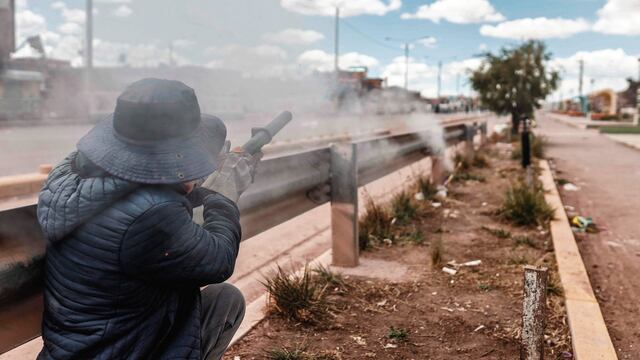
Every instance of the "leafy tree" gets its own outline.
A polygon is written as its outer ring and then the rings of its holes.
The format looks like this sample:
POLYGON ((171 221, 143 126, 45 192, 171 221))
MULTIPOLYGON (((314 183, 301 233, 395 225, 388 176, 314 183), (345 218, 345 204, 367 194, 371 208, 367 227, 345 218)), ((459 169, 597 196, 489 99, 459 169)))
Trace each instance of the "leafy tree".
POLYGON ((546 71, 546 64, 552 55, 546 51, 545 43, 538 41, 529 41, 516 48, 502 48, 497 55, 487 52, 479 69, 473 72, 471 78, 472 87, 479 93, 481 104, 499 115, 512 115, 512 133, 517 133, 521 116, 525 115, 532 116, 535 109, 541 108, 541 101, 557 88, 560 77, 556 71, 546 71))

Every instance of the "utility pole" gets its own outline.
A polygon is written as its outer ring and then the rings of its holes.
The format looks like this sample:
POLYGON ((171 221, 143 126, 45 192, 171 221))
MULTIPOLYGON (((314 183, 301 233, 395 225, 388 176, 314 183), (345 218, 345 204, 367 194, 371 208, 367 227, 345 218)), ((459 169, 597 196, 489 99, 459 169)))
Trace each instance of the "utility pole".
POLYGON ((441 95, 441 79, 442 65, 442 61, 439 61, 438 63, 438 67, 437 84, 437 98, 439 99, 441 95))
POLYGON ((336 6, 335 17, 335 36, 334 43, 335 47, 334 52, 334 70, 336 74, 337 77, 339 73, 339 26, 340 12, 340 8, 336 6))
POLYGON ((84 81, 85 93, 87 104, 87 108, 88 116, 90 117, 94 110, 92 94, 91 73, 93 66, 93 0, 86 0, 85 19, 85 38, 84 61, 84 81))
POLYGON ((86 0, 86 10, 85 39, 85 68, 89 70, 93 67, 93 0, 86 0))
POLYGON ((580 58, 579 63, 579 94, 580 104, 581 108, 580 111, 584 111, 584 107, 583 86, 584 66, 584 60, 580 58))
POLYGON ((408 86, 409 80, 408 76, 409 72, 409 48, 410 44, 405 42, 404 46, 405 64, 404 84, 404 88, 408 91, 408 86))

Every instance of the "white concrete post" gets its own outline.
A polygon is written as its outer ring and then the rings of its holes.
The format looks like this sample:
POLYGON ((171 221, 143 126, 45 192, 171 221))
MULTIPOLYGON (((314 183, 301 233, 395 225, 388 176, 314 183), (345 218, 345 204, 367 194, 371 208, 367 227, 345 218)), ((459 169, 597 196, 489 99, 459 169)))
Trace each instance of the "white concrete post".
POLYGON ((354 267, 358 265, 359 261, 358 220, 358 193, 357 144, 333 144, 331 148, 331 218, 332 240, 332 265, 347 267, 354 267))

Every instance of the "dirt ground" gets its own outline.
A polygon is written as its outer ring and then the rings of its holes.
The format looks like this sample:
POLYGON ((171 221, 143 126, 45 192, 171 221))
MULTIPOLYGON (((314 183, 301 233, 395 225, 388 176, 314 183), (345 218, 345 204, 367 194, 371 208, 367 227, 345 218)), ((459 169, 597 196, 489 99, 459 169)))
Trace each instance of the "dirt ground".
POLYGON ((521 328, 523 265, 527 264, 550 267, 550 285, 546 334, 546 359, 571 359, 572 355, 563 302, 548 230, 542 227, 532 228, 513 227, 494 214, 501 204, 504 191, 519 173, 518 164, 509 158, 508 150, 502 146, 500 151, 495 148, 489 150, 489 167, 469 170, 477 180, 453 182, 449 187, 449 197, 435 208, 429 200, 418 202, 419 216, 405 227, 409 229, 419 229, 424 236, 424 242, 381 244, 361 254, 363 258, 385 260, 405 265, 409 270, 401 282, 345 275, 347 287, 331 289, 330 299, 336 304, 323 324, 314 326, 297 324, 274 315, 268 316, 227 352, 225 359, 268 359, 267 351, 284 347, 305 349, 309 359, 513 359, 519 358, 519 336, 521 328), (455 260, 458 264, 481 259, 481 266, 460 267, 455 275, 445 274, 440 267, 432 266, 431 253, 437 241, 442 241, 443 263, 455 260), (405 333, 404 339, 389 338, 394 331, 405 333), (496 229, 505 230, 500 235, 496 229))

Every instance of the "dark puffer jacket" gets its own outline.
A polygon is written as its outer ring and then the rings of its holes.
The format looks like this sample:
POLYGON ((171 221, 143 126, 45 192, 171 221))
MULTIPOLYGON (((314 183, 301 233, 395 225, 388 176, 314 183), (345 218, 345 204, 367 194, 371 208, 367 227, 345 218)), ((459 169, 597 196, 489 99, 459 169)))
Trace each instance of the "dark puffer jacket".
POLYGON ((38 207, 38 218, 47 240, 43 331, 44 347, 38 359, 200 359, 200 286, 222 282, 232 275, 240 241, 239 213, 235 203, 211 191, 204 194, 204 223, 202 227, 192 222, 192 204, 181 194, 170 186, 141 186, 113 177, 94 168, 84 169, 76 165, 74 152, 52 171, 40 195, 38 207))

